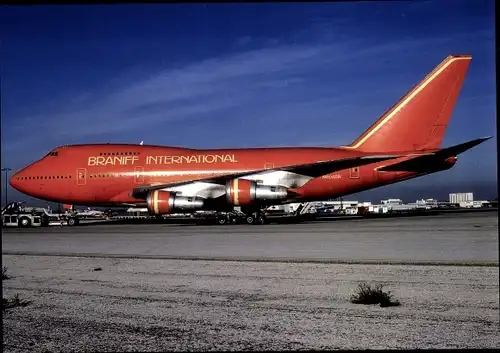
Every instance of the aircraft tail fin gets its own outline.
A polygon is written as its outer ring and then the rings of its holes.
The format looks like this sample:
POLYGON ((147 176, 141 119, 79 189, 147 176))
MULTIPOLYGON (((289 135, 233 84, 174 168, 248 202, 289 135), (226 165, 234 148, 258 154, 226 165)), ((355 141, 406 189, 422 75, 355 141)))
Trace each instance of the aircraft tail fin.
POLYGON ((472 55, 449 55, 417 85, 404 96, 391 108, 387 111, 369 128, 350 145, 344 148, 357 149, 367 152, 382 152, 418 151, 425 149, 436 149, 440 146, 468 69, 472 55))

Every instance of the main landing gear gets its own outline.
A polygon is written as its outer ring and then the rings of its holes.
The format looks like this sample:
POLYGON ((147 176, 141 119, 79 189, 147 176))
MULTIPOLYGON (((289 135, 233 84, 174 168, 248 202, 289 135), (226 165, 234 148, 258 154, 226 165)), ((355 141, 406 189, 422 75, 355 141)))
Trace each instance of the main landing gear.
POLYGON ((266 223, 266 218, 264 214, 260 211, 259 211, 248 214, 246 214, 245 220, 247 224, 257 224, 261 225, 266 223))
POLYGON ((241 222, 252 225, 257 224, 261 225, 262 224, 266 224, 267 222, 266 218, 262 211, 259 211, 243 213, 241 212, 234 212, 222 213, 218 215, 216 220, 217 224, 221 225, 230 224, 236 224, 241 222))

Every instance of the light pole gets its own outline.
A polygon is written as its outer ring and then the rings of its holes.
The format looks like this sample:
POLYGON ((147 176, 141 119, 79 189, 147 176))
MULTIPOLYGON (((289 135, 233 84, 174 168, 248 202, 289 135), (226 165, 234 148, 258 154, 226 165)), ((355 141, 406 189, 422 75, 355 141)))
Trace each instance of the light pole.
POLYGON ((7 205, 8 199, 7 194, 8 196, 8 172, 12 170, 9 168, 2 168, 1 171, 4 172, 5 172, 5 203, 4 207, 8 206, 7 205))

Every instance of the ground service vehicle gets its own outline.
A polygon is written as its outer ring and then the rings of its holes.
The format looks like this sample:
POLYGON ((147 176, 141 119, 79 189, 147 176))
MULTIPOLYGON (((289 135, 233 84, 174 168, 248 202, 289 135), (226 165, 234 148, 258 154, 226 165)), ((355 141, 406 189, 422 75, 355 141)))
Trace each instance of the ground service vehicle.
POLYGON ((74 212, 56 213, 50 213, 44 208, 25 207, 22 202, 14 202, 9 204, 1 210, 1 225, 5 227, 44 227, 52 225, 65 225, 74 226, 79 224, 79 219, 74 212))

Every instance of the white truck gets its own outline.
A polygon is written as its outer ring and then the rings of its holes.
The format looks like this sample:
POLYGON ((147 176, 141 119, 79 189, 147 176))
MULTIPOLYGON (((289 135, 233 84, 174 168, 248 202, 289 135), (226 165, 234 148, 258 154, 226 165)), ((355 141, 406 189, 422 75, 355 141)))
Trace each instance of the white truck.
POLYGON ((68 211, 64 213, 53 213, 44 208, 30 207, 25 207, 22 202, 12 202, 2 209, 0 221, 2 227, 43 227, 56 225, 60 226, 65 225, 73 226, 79 224, 79 219, 76 213, 71 211, 68 211))

